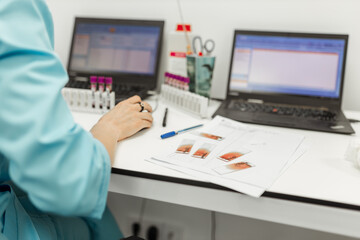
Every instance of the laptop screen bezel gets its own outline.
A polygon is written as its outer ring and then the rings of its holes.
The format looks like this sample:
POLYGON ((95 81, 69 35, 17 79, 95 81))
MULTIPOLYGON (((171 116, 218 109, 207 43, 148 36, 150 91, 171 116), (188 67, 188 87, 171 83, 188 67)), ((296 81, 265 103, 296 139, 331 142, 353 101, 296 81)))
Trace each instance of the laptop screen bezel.
POLYGON ((320 107, 327 107, 333 109, 340 109, 342 100, 345 72, 346 61, 348 41, 349 36, 346 34, 328 34, 308 33, 286 32, 259 31, 245 30, 235 30, 234 33, 233 43, 230 62, 230 66, 228 79, 227 94, 227 98, 239 97, 242 99, 258 99, 267 102, 281 103, 301 105, 320 107), (295 37, 308 38, 339 39, 345 41, 344 50, 344 58, 342 64, 341 77, 340 82, 339 97, 335 98, 313 96, 307 95, 300 95, 280 93, 275 93, 261 92, 251 93, 239 91, 231 91, 230 86, 234 56, 234 50, 236 46, 236 37, 240 34, 244 35, 265 36, 295 37))
POLYGON ((159 74, 160 64, 160 60, 162 48, 163 37, 163 33, 165 21, 161 20, 149 20, 127 19, 94 18, 76 17, 75 19, 69 55, 68 60, 67 69, 70 79, 77 78, 84 78, 88 80, 90 76, 94 75, 101 76, 109 76, 113 78, 114 82, 131 85, 143 86, 149 89, 154 89, 157 87, 157 83, 159 74), (159 27, 160 31, 159 34, 159 39, 157 49, 157 53, 154 71, 152 75, 147 74, 133 73, 126 73, 110 71, 78 71, 70 70, 75 39, 77 26, 82 23, 95 24, 110 24, 117 25, 140 26, 148 26, 159 27))

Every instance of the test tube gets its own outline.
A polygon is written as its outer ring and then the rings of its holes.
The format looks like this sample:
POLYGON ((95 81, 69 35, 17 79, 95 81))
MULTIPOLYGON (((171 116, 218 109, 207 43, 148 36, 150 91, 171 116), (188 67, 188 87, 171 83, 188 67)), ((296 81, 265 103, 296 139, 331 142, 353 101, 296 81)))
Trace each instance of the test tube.
POLYGON ((189 77, 185 77, 184 80, 184 89, 185 91, 189 91, 189 86, 190 78, 189 77))
POLYGON ((185 77, 179 76, 178 79, 179 83, 178 84, 178 88, 181 90, 183 90, 183 84, 184 86, 183 78, 185 77))
POLYGON ((110 94, 112 91, 112 84, 113 80, 112 77, 107 77, 105 78, 106 90, 106 108, 109 109, 110 109, 110 94))
POLYGON ((112 90, 112 85, 113 81, 112 77, 106 77, 105 80, 106 88, 106 92, 110 93, 112 90))
POLYGON ((178 83, 179 79, 177 75, 174 75, 173 78, 174 78, 173 85, 175 88, 178 88, 178 83))
POLYGON ((168 85, 171 86, 172 86, 172 74, 170 73, 168 73, 168 85))
POLYGON ((170 86, 175 87, 176 79, 175 80, 175 75, 174 74, 170 74, 170 86))
POLYGON ((169 84, 169 73, 167 72, 165 72, 165 84, 169 84))
POLYGON ((90 88, 92 92, 95 92, 97 88, 97 76, 90 76, 90 88))
POLYGON ((101 76, 102 77, 98 77, 98 83, 99 91, 100 93, 104 92, 105 87, 104 82, 105 84, 105 77, 101 76))
POLYGON ((178 88, 179 90, 181 86, 181 76, 177 75, 174 75, 174 80, 175 78, 174 85, 175 83, 174 87, 178 88))
POLYGON ((98 86, 99 94, 100 102, 100 106, 99 106, 101 110, 104 107, 102 103, 103 103, 103 98, 102 93, 104 92, 105 88, 105 77, 101 76, 99 77, 98 78, 98 86))
POLYGON ((90 76, 90 86, 91 92, 92 102, 91 106, 92 104, 92 108, 95 108, 95 94, 97 87, 97 76, 90 76))
POLYGON ((180 88, 181 90, 185 90, 185 77, 180 77, 180 88))

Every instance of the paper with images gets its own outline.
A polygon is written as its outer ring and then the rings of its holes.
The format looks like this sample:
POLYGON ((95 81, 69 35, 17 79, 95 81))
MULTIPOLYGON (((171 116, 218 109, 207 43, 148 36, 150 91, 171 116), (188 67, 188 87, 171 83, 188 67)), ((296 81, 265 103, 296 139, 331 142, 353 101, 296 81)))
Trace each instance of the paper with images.
POLYGON ((262 130, 258 128, 253 127, 231 120, 218 116, 198 131, 184 134, 180 137, 175 145, 170 143, 162 153, 149 159, 152 162, 160 161, 169 164, 174 168, 182 169, 183 173, 188 168, 191 175, 196 176, 196 173, 209 181, 232 188, 232 189, 243 192, 241 188, 234 186, 238 183, 264 190, 270 187, 293 157, 297 157, 298 149, 304 139, 301 135, 262 130), (179 153, 178 149, 183 149, 186 148, 186 154, 179 153))
MULTIPOLYGON (((176 165, 171 164, 167 162, 160 161, 156 159, 150 158, 145 160, 161 166, 181 172, 193 177, 201 181, 207 181, 219 185, 223 186, 228 188, 248 195, 254 197, 259 197, 268 189, 257 187, 252 185, 237 181, 229 179, 224 178, 221 176, 217 176, 205 173, 184 167, 176 165)), ((305 153, 308 148, 309 147, 301 145, 296 152, 292 156, 289 160, 286 166, 281 171, 280 175, 284 173, 289 166, 305 153)))
POLYGON ((146 161, 171 169, 184 173, 197 179, 201 181, 207 181, 215 184, 220 185, 239 192, 255 197, 259 197, 264 193, 265 189, 264 189, 251 185, 228 179, 223 178, 208 174, 187 168, 161 161, 152 158, 150 159, 146 159, 146 161))

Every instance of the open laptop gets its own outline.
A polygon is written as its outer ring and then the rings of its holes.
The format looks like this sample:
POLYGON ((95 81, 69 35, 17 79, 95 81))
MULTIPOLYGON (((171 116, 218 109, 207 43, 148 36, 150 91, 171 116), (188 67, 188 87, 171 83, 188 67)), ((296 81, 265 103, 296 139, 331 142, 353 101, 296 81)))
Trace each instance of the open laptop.
POLYGON ((348 134, 355 132, 341 110, 341 105, 348 38, 349 35, 319 34, 251 31, 236 30, 234 37, 228 83, 227 98, 213 116, 219 115, 243 122, 312 130, 348 134))
POLYGON ((67 69, 69 76, 69 81, 65 87, 90 89, 89 77, 93 75, 113 78, 113 90, 115 93, 116 103, 136 94, 143 98, 148 97, 148 91, 156 89, 159 70, 160 60, 160 53, 162 46, 162 41, 164 21, 134 20, 116 19, 84 18, 76 17, 75 22, 67 69))

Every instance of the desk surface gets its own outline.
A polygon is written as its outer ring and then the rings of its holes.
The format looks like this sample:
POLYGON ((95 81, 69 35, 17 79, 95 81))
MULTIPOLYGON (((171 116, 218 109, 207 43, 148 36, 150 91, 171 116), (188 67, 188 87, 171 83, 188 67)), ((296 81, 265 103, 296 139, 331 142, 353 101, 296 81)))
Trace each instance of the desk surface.
MULTIPOLYGON (((265 129, 271 129, 284 132, 295 132, 306 136, 305 143, 310 146, 309 150, 290 167, 259 200, 231 191, 223 191, 221 187, 200 181, 185 174, 144 161, 145 157, 150 157, 154 152, 161 151, 162 141, 159 136, 165 132, 184 128, 201 123, 205 123, 210 120, 189 115, 185 112, 170 107, 168 114, 168 124, 166 128, 161 127, 165 105, 161 103, 153 114, 154 120, 153 127, 138 133, 134 136, 118 144, 113 172, 112 179, 110 185, 110 191, 195 207, 256 218, 303 227, 346 235, 360 237, 360 229, 354 224, 360 220, 360 189, 360 172, 352 163, 345 161, 344 154, 349 143, 356 135, 344 135, 318 132, 283 128, 257 125, 265 129), (341 220, 341 226, 337 216, 342 216, 346 218, 341 220), (246 204, 246 209, 241 205, 246 204), (286 211, 293 213, 289 215, 286 211), (223 204, 219 204, 222 200, 223 204)), ((88 130, 96 123, 101 115, 73 112, 74 120, 88 130)), ((348 117, 360 119, 360 112, 345 112, 348 117)), ((360 123, 352 125, 356 132, 360 132, 360 123)))

